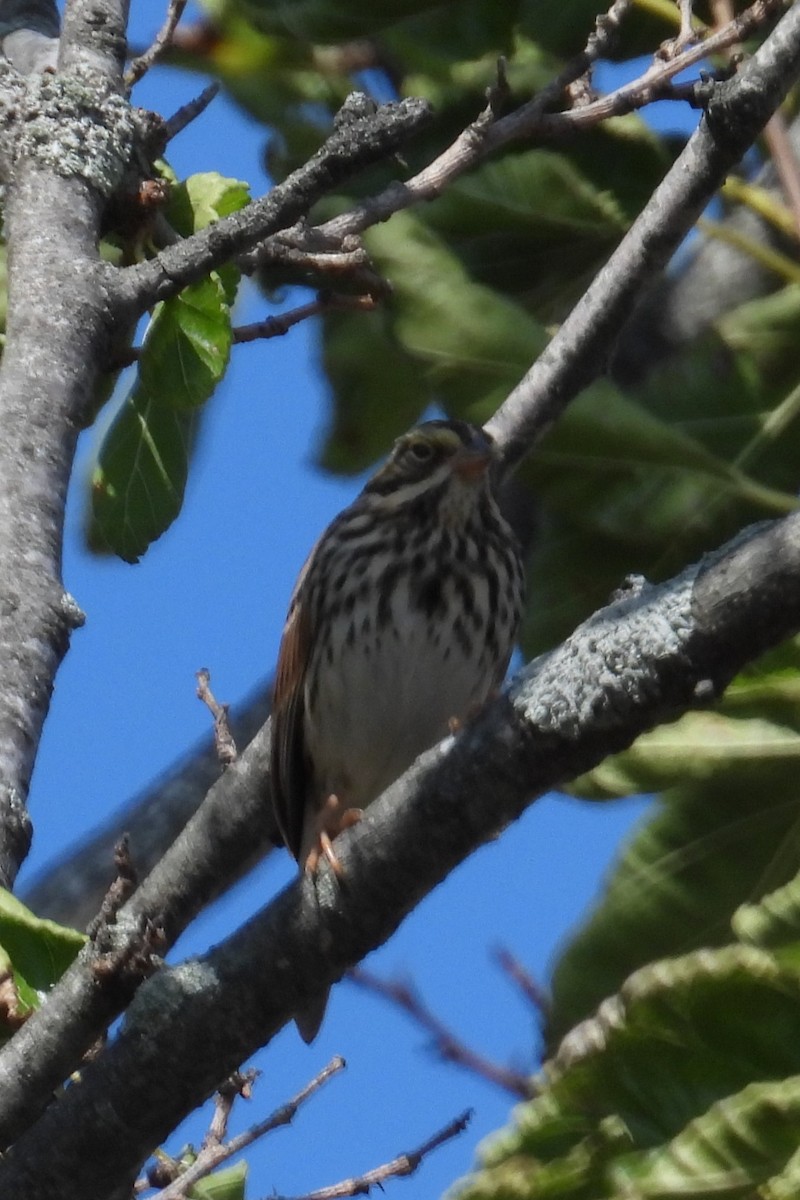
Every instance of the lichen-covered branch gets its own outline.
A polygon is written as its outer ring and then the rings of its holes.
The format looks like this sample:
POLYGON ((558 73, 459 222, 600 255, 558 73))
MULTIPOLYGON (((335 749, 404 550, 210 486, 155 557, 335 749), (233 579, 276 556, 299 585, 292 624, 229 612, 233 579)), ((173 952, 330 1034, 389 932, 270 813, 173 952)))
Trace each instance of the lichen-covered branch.
POLYGON ((89 401, 110 321, 103 268, 96 251, 102 205, 121 177, 130 156, 134 130, 131 119, 113 90, 119 79, 119 57, 109 47, 118 40, 124 14, 108 0, 107 22, 98 21, 99 6, 77 0, 68 7, 62 57, 66 66, 83 60, 87 47, 93 47, 94 79, 77 74, 30 76, 17 91, 16 109, 6 109, 0 131, 0 159, 6 170, 5 224, 10 245, 6 347, 0 370, 0 883, 11 887, 26 850, 31 830, 25 805, 33 763, 54 680, 72 628, 82 620, 77 603, 65 594, 61 581, 61 545, 65 499, 77 435, 89 401))

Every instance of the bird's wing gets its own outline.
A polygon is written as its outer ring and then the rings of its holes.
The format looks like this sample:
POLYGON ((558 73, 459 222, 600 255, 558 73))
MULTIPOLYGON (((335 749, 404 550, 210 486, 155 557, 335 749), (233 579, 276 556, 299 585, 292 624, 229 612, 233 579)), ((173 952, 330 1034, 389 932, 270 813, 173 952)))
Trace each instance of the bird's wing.
POLYGON ((314 554, 313 550, 299 577, 293 593, 280 647, 273 698, 271 746, 271 782, 273 806, 277 827, 286 846, 297 860, 301 849, 305 808, 310 781, 304 734, 304 702, 305 680, 312 642, 312 632, 309 603, 304 598, 304 585, 314 554))

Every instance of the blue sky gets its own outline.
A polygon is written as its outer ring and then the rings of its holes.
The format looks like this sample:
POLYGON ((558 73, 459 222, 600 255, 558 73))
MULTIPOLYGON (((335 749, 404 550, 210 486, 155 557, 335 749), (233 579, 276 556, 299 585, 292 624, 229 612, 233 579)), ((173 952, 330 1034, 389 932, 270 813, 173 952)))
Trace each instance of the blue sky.
MULTIPOLYGON (((81 531, 94 434, 83 436, 70 500, 64 570, 65 583, 88 615, 61 670, 30 797, 36 840, 21 883, 143 787, 210 729, 208 713, 194 696, 194 671, 208 665, 217 698, 235 703, 272 670, 293 579, 315 538, 362 482, 324 477, 313 467, 312 457, 331 401, 317 366, 316 329, 305 324, 283 338, 236 348, 228 377, 211 403, 182 515, 136 567, 90 556, 83 548, 81 531)), ((502 942, 543 982, 557 946, 590 906, 621 837, 644 808, 641 800, 594 806, 558 797, 536 803, 517 824, 467 862, 409 918, 392 941, 367 962, 376 973, 412 976, 430 1005, 465 1039, 482 1052, 524 1068, 535 1066, 537 1041, 530 1013, 490 961, 490 949, 502 942)), ((252 1063, 264 1072, 250 1103, 238 1105, 232 1129, 251 1124, 294 1093, 336 1053, 345 1056, 349 1068, 299 1115, 294 1125, 248 1153, 252 1168, 248 1196, 299 1194, 365 1170, 419 1144, 467 1106, 476 1110, 469 1132, 427 1160, 415 1181, 389 1183, 391 1196, 435 1196, 470 1168, 478 1140, 507 1121, 512 1101, 498 1090, 432 1058, 421 1031, 384 1004, 345 982, 335 991, 322 1032, 311 1048, 289 1027, 252 1063)), ((174 143, 169 158, 179 176, 209 169, 250 181, 256 195, 269 184, 260 163, 264 132, 223 97, 174 143)), ((177 955, 203 951, 268 900, 293 875, 294 865, 278 852, 196 923, 177 948, 177 955)), ((136 90, 135 101, 169 114, 202 88, 201 79, 157 69, 136 90)), ((161 21, 162 5, 146 0, 135 7, 132 38, 143 44, 161 21)), ((243 324, 273 312, 253 290, 245 288, 236 319, 243 324)), ((170 1146, 201 1138, 208 1116, 191 1119, 170 1146)))

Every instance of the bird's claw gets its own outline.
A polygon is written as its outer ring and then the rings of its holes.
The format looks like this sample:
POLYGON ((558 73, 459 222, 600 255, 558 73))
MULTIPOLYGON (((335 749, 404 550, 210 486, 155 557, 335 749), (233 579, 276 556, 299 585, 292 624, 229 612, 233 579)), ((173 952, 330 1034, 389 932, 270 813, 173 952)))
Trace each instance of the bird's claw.
POLYGON ((310 874, 316 874, 321 858, 326 859, 331 869, 339 880, 345 879, 345 872, 333 846, 333 841, 342 831, 355 825, 363 816, 363 810, 358 808, 343 809, 338 796, 330 793, 316 815, 313 832, 313 840, 304 862, 304 870, 310 874))

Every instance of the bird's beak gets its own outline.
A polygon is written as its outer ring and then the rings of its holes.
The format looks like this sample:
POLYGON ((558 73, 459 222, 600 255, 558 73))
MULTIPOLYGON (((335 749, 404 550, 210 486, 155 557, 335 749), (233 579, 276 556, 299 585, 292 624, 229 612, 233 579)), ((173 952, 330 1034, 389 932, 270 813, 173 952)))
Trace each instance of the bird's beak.
POLYGON ((467 483, 475 483, 485 475, 491 461, 491 455, 488 449, 467 447, 463 447, 457 451, 453 459, 453 470, 460 479, 467 483))

